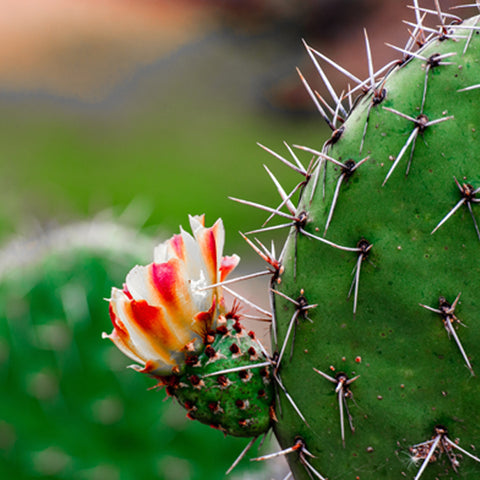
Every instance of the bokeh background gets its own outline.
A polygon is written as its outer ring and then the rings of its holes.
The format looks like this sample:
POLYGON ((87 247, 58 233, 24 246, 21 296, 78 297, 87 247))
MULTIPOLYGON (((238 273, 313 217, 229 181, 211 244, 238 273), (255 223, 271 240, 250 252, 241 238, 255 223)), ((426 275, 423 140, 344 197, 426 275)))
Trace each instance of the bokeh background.
MULTIPOLYGON (((257 146, 257 141, 285 155, 283 141, 320 148, 329 133, 294 72, 297 65, 315 88, 323 90, 301 43, 302 38, 362 78, 367 72, 362 26, 368 29, 377 68, 397 55, 383 43, 405 44, 409 34, 400 20, 415 18, 403 0, 0 0, 0 334, 0 479, 164 480, 219 479, 248 441, 230 438, 185 418, 185 412, 153 387, 153 381, 124 368, 129 362, 100 333, 110 330, 106 301, 112 285, 120 285, 134 263, 150 261, 152 246, 187 224, 187 214, 206 213, 208 225, 221 216, 227 228, 226 253, 240 252, 244 271, 254 271, 259 264, 237 233, 256 227, 266 218, 262 213, 227 200, 229 195, 275 205, 278 195, 261 166, 266 162, 288 189, 297 181, 287 168, 257 146)), ((231 479, 282 479, 287 472, 282 461, 260 466, 243 460, 231 479)), ((258 285, 242 287, 261 304, 266 304, 258 285)), ((340 92, 346 86, 343 78, 327 68, 340 92)), ((441 1, 444 9, 463 2, 441 1)), ((261 452, 275 448, 268 438, 261 452)), ((424 0, 420 4, 431 9, 435 2, 424 0)), ((267 334, 265 326, 257 327, 261 334, 267 334)))

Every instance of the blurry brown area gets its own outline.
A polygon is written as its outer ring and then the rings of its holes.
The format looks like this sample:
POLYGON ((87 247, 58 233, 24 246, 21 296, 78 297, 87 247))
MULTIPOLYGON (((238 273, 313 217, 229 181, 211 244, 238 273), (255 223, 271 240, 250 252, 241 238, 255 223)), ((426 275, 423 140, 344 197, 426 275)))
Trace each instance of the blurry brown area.
POLYGON ((92 100, 106 93, 119 79, 130 74, 138 67, 150 63, 184 44, 192 41, 212 25, 212 19, 202 2, 179 0, 43 0, 39 1, 21 0, 1 0, 2 14, 0 18, 0 87, 17 91, 28 90, 37 90, 92 100))
MULTIPOLYGON (((271 35, 272 47, 280 52, 287 43, 291 46, 296 42, 300 53, 301 39, 347 66, 358 76, 366 76, 366 60, 362 27, 366 27, 374 44, 375 62, 378 66, 395 57, 395 53, 382 43, 387 39, 393 43, 404 44, 408 36, 407 28, 402 26, 398 19, 414 19, 413 11, 408 9, 409 0, 243 0, 47 0, 33 2, 29 0, 2 0, 2 14, 0 18, 0 89, 12 91, 38 91, 96 101, 106 95, 118 82, 132 74, 138 69, 172 53, 181 46, 193 43, 211 32, 222 29, 245 36, 271 35)), ((310 101, 305 94, 292 65, 290 73, 280 72, 263 94, 269 103, 286 110, 310 108, 310 101)), ((315 75, 305 53, 299 60, 299 65, 308 77, 315 75)), ((444 10, 462 1, 442 0, 444 10)), ((253 43, 252 55, 262 55, 263 44, 256 49, 253 43)), ((427 8, 434 8, 434 0, 420 2, 427 8)), ((265 70, 276 67, 265 63, 265 70)))

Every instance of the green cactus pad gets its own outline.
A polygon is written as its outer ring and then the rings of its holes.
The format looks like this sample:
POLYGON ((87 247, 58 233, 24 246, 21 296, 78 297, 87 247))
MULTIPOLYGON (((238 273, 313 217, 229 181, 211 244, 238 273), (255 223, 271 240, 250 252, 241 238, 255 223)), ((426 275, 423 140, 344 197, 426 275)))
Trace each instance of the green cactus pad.
POLYGON ((224 320, 220 316, 216 332, 209 336, 211 341, 200 355, 189 355, 185 370, 181 376, 171 376, 167 381, 167 392, 175 397, 188 411, 189 418, 198 420, 231 435, 241 437, 253 437, 268 431, 272 421, 271 417, 274 397, 270 363, 264 354, 253 332, 246 332, 237 319, 224 320), (231 372, 217 373, 233 369, 231 372))
MULTIPOLYGON (((311 147, 344 165, 340 165, 319 155, 319 166, 304 191, 297 212, 297 221, 289 236, 279 290, 295 301, 301 294, 309 304, 318 305, 308 311, 309 322, 293 317, 299 306, 282 296, 275 295, 278 350, 286 339, 288 350, 293 343, 292 357, 283 357, 279 370, 284 386, 309 424, 304 423, 282 392, 275 432, 283 448, 291 447, 301 437, 311 455, 307 462, 328 479, 413 479, 420 471, 422 480, 444 478, 480 479, 480 460, 476 457, 480 448, 480 357, 479 352, 480 338, 480 234, 478 230, 480 187, 480 89, 463 90, 480 82, 480 26, 480 17, 471 18, 458 27, 448 27, 380 80, 352 109, 343 125, 326 144, 311 147), (291 334, 292 317, 296 323, 295 336, 291 334)), ((295 479, 313 478, 301 455, 291 453, 288 457, 295 479)))

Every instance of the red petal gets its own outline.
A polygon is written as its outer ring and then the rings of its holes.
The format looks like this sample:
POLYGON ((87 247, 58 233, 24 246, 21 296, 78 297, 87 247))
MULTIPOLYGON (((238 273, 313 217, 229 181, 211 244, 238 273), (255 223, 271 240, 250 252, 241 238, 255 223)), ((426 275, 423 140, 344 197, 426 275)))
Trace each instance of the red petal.
POLYGON ((178 259, 171 259, 169 262, 160 264, 152 264, 150 268, 150 272, 153 285, 159 298, 160 305, 164 307, 167 313, 172 326, 180 331, 189 329, 195 312, 191 297, 189 291, 187 281, 182 271, 181 264, 178 259))
POLYGON ((184 348, 185 343, 179 340, 178 332, 173 331, 166 321, 164 314, 161 308, 151 306, 144 300, 132 301, 126 309, 132 322, 142 331, 146 341, 154 351, 158 353, 161 358, 165 360, 169 360, 171 355, 175 352, 179 351, 184 348))
POLYGON ((207 269, 209 275, 209 279, 208 279, 210 283, 217 283, 217 245, 214 227, 204 230, 198 234, 197 239, 201 252, 203 260, 207 269))
POLYGON ((236 255, 231 255, 233 256, 224 256, 222 259, 220 267, 220 282, 223 282, 226 278, 235 268, 238 264, 241 258, 236 255))
POLYGON ((212 325, 214 320, 214 316, 216 309, 216 302, 214 298, 212 305, 208 311, 204 312, 200 312, 196 314, 194 318, 195 320, 195 324, 193 328, 197 333, 203 337, 210 329, 212 325))
POLYGON ((170 240, 170 246, 174 252, 176 256, 182 260, 184 262, 186 258, 185 253, 185 247, 183 239, 181 235, 178 234, 173 236, 170 240))
POLYGON ((143 362, 144 361, 141 355, 138 354, 137 350, 131 340, 129 333, 125 326, 118 317, 115 312, 114 304, 110 303, 109 308, 109 312, 114 328, 111 335, 106 335, 106 337, 113 341, 118 348, 126 355, 133 359, 133 360, 143 362))

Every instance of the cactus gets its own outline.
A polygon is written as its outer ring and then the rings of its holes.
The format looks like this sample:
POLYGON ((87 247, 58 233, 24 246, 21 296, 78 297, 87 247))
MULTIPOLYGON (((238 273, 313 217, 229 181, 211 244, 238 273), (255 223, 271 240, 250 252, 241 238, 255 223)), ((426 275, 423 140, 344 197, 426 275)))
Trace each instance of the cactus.
MULTIPOLYGON (((480 409, 477 403, 480 335, 478 289, 479 265, 477 260, 480 236, 477 220, 480 194, 478 131, 480 127, 480 16, 462 22, 441 12, 437 1, 437 11, 430 12, 443 20, 439 31, 422 26, 424 12, 415 2, 417 21, 410 43, 402 51, 403 58, 378 75, 374 70, 366 33, 370 78, 360 86, 365 93, 347 108, 325 79, 322 65, 330 60, 307 45, 308 52, 336 101, 331 118, 303 77, 304 84, 334 133, 322 148, 298 147, 313 156, 313 168, 307 169, 282 157, 300 174, 300 200, 295 206, 286 191, 275 181, 289 214, 275 207, 272 212, 290 219, 290 232, 280 259, 284 271, 275 287, 274 350, 284 353, 275 368, 290 398, 279 393, 274 431, 287 457, 295 479, 322 478, 354 479, 453 478, 479 478, 480 461, 474 447, 480 448, 480 409)), ((343 70, 354 82, 356 77, 343 70)))
MULTIPOLYGON (((208 288, 220 289, 195 315, 209 320, 195 344, 185 343, 179 351, 171 351, 167 370, 137 351, 124 352, 144 363, 143 371, 154 375, 187 409, 190 416, 237 436, 254 436, 247 448, 272 426, 282 450, 257 459, 264 460, 286 455, 294 479, 394 479, 479 478, 480 409, 477 404, 480 331, 477 295, 479 267, 475 259, 480 240, 476 203, 480 202, 478 130, 480 126, 480 16, 465 21, 441 10, 437 0, 435 10, 421 9, 414 0, 415 20, 408 45, 399 49, 402 58, 375 72, 366 31, 369 78, 363 82, 308 45, 307 50, 335 103, 330 108, 299 74, 315 105, 332 130, 332 136, 320 147, 287 147, 292 160, 263 147, 299 175, 299 181, 288 194, 270 170, 266 169, 283 199, 277 208, 236 199, 287 221, 250 232, 257 234, 288 228, 287 241, 278 256, 257 240, 244 238, 269 265, 271 284, 272 355, 268 354, 259 343, 240 332, 235 312, 224 309, 221 288, 228 283, 212 275, 208 288), (338 69, 357 85, 338 96, 322 70, 325 62, 338 69), (274 384, 276 395, 269 389, 266 402, 255 394, 274 384), (245 389, 239 371, 254 379, 245 389), (429 15, 434 15, 435 29, 424 24, 429 15), (310 164, 305 168, 300 156, 309 154, 310 164), (248 395, 250 411, 241 413, 248 395), (267 375, 257 375, 261 367, 267 375)), ((123 329, 114 314, 112 340, 123 329)), ((132 301, 127 289, 122 301, 132 301)), ((191 277, 192 292, 199 279, 191 277)))

